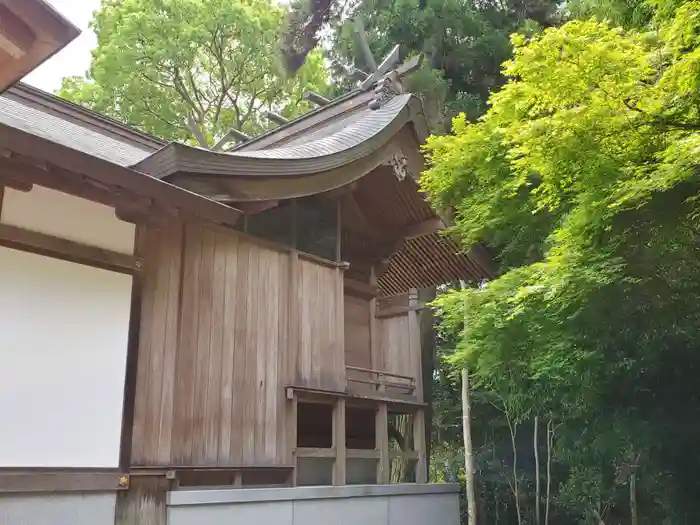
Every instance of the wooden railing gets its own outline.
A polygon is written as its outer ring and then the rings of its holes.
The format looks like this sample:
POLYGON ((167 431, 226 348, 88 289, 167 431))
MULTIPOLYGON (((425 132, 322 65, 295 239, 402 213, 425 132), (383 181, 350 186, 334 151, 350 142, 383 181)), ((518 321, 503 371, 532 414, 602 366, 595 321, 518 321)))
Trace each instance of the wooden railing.
POLYGON ((351 377, 347 373, 347 383, 357 383, 370 385, 379 393, 385 393, 389 389, 401 390, 410 395, 414 395, 416 388, 416 379, 413 377, 378 370, 348 365, 345 367, 347 372, 358 372, 366 374, 368 378, 360 377, 351 377))

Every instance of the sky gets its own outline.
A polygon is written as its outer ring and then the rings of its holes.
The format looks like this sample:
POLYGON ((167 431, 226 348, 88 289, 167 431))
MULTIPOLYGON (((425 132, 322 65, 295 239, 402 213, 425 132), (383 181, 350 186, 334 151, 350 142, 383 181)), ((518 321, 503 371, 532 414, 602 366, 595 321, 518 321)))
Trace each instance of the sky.
POLYGON ((53 57, 25 77, 22 81, 49 92, 53 92, 60 87, 62 78, 69 76, 82 75, 89 67, 91 59, 91 52, 96 46, 96 38, 94 34, 88 27, 93 12, 99 8, 100 0, 47 0, 52 6, 81 30, 81 35, 53 57))

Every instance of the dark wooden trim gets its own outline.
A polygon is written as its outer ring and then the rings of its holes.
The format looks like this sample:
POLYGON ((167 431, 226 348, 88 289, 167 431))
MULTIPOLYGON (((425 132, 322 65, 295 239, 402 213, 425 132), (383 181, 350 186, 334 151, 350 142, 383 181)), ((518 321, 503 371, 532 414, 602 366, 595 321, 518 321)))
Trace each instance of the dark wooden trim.
POLYGON ((344 270, 349 268, 349 263, 345 262, 336 262, 311 254, 304 252, 298 251, 299 259, 310 261, 323 266, 331 268, 339 268, 344 270))
POLYGON ((197 472, 218 471, 224 472, 244 470, 284 470, 292 468, 292 465, 282 464, 259 464, 220 466, 203 466, 175 464, 170 464, 166 465, 142 465, 130 467, 129 475, 145 475, 166 474, 171 471, 197 472))
POLYGON ((76 469, 0 469, 0 494, 13 493, 60 492, 97 492, 127 490, 129 485, 129 476, 116 470, 76 469))
POLYGON ((0 246, 18 249, 69 261, 128 274, 135 273, 144 265, 141 260, 134 256, 86 245, 69 240, 25 229, 20 227, 0 223, 0 246))
POLYGON ((300 401, 305 402, 326 402, 334 402, 333 399, 338 398, 345 398, 348 402, 353 401, 371 403, 385 403, 392 407, 404 407, 409 411, 426 406, 425 403, 415 400, 415 398, 405 398, 397 397, 368 395, 331 390, 327 390, 291 385, 285 387, 286 395, 287 399, 292 399, 298 397, 300 401))
POLYGON ((0 185, 0 220, 2 216, 2 210, 4 198, 5 188, 3 185, 0 185))
POLYGON ((425 308, 425 305, 421 304, 414 306, 406 305, 402 305, 390 306, 376 313, 376 318, 386 318, 398 316, 407 314, 407 313, 421 310, 425 308))
POLYGON ((344 278, 344 290, 346 294, 371 298, 376 297, 379 293, 378 287, 371 284, 347 278, 344 278))
MULTIPOLYGON (((131 463, 135 404, 137 394, 136 390, 139 349, 143 282, 144 277, 142 272, 137 272, 133 277, 127 347, 123 401, 119 464, 123 470, 128 470, 131 463)), ((144 255, 145 232, 142 227, 137 227, 134 246, 135 254, 140 257, 144 255)))

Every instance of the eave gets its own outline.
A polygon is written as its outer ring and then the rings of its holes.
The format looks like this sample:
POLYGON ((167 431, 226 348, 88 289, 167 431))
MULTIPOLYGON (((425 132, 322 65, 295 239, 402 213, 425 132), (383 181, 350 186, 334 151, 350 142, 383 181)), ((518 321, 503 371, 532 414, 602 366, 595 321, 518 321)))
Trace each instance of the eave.
POLYGON ((225 194, 236 201, 279 199, 322 193, 353 182, 387 159, 386 147, 410 122, 417 134, 425 134, 421 103, 416 97, 407 94, 394 97, 377 110, 365 109, 333 122, 316 131, 278 147, 249 151, 217 152, 175 143, 167 146, 136 165, 135 169, 203 194, 225 194))
POLYGON ((0 93, 8 88, 64 47, 79 35, 80 31, 58 13, 44 0, 0 0, 0 93))
POLYGON ((0 185, 5 184, 11 186, 16 182, 41 185, 70 193, 70 188, 89 187, 94 195, 108 195, 115 199, 118 213, 121 206, 127 213, 137 211, 140 217, 153 213, 181 214, 224 225, 234 226, 242 212, 229 206, 211 200, 148 175, 107 161, 6 125, 0 124, 0 152, 4 158, 0 163, 0 185), (16 173, 22 178, 19 182, 11 180, 16 173), (133 209, 142 205, 141 211, 133 209), (24 165, 23 161, 29 161, 30 165, 24 165), (13 159, 23 159, 18 163, 13 159))

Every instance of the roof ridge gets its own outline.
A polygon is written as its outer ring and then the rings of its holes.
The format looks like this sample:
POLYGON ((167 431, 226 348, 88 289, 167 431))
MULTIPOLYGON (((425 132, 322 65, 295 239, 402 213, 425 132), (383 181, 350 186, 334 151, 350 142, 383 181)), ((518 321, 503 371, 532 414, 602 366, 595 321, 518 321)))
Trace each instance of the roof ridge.
POLYGON ((3 93, 2 96, 12 96, 39 106, 44 110, 48 110, 67 120, 71 120, 82 125, 86 125, 99 132, 108 134, 120 140, 155 151, 165 146, 168 142, 155 136, 139 130, 111 117, 105 115, 25 83, 19 82, 3 93))

